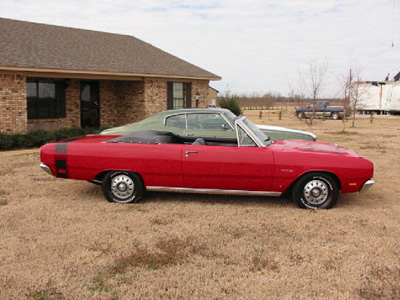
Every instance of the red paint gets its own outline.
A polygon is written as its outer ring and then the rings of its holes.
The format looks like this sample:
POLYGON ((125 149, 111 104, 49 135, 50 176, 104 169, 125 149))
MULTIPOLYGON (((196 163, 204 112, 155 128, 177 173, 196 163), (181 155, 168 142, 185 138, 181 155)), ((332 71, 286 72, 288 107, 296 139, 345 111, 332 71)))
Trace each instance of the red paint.
POLYGON ((339 179, 342 193, 358 192, 365 182, 373 177, 373 163, 357 155, 354 151, 330 144, 304 141, 279 141, 266 147, 238 147, 171 144, 149 144, 105 143, 111 136, 91 136, 66 143, 66 153, 55 153, 55 143, 45 145, 41 149, 41 161, 52 169, 53 174, 57 174, 55 159, 66 159, 68 178, 91 181, 100 173, 113 170, 132 171, 141 175, 146 186, 153 186, 237 190, 283 192, 299 177, 309 172, 316 171, 332 173, 339 179))

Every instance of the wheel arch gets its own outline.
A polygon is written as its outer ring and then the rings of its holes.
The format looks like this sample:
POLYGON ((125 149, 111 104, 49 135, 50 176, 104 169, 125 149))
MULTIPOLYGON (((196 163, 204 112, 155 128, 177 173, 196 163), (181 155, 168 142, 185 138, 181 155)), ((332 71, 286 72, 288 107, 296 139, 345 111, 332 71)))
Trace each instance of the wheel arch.
POLYGON ((336 182, 340 191, 342 189, 342 185, 340 180, 338 176, 335 173, 324 170, 311 170, 313 171, 308 171, 301 174, 294 180, 284 192, 283 195, 288 195, 292 192, 293 188, 299 180, 300 180, 305 176, 311 174, 326 174, 332 177, 336 182))
POLYGON ((106 170, 97 174, 91 182, 98 184, 102 184, 101 183, 106 175, 107 174, 110 172, 127 172, 137 174, 140 178, 145 188, 146 186, 144 180, 140 173, 134 172, 135 171, 121 170, 106 170))

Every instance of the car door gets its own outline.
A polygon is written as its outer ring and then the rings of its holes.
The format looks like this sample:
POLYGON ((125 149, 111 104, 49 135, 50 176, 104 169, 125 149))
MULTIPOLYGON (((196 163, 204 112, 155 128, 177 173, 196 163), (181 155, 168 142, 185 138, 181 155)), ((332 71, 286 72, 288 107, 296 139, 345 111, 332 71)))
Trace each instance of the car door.
POLYGON ((268 147, 240 147, 220 146, 198 145, 185 145, 182 154, 182 166, 184 186, 188 188, 207 189, 236 190, 261 191, 268 191, 271 186, 273 176, 274 162, 273 155, 268 147))
POLYGON ((235 131, 231 124, 219 113, 213 112, 209 113, 187 113, 187 126, 184 134, 188 136, 208 136, 212 137, 216 136, 223 137, 235 137, 235 131))

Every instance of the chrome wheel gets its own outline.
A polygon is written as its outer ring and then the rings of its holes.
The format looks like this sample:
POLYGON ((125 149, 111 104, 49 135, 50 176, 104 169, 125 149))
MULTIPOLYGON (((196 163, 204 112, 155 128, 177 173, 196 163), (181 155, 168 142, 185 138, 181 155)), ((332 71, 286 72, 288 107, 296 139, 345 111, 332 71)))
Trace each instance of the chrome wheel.
POLYGON ((292 191, 292 195, 293 199, 297 204, 300 208, 315 209, 328 209, 332 207, 336 204, 340 191, 340 182, 330 174, 319 172, 311 172, 304 175, 294 184, 292 191))
POLYGON ((125 200, 129 198, 134 194, 135 186, 135 185, 132 179, 128 176, 124 174, 122 174, 115 176, 111 181, 111 192, 114 196, 119 198, 120 199, 125 200))
POLYGON ((102 181, 102 187, 103 193, 108 201, 123 204, 131 203, 135 203, 139 201, 143 196, 144 192, 144 186, 143 181, 140 175, 132 172, 122 171, 112 171, 107 173, 104 177, 102 181))
POLYGON ((319 205, 323 203, 328 199, 329 193, 329 189, 328 185, 324 182, 320 180, 312 180, 305 185, 303 190, 305 199, 307 202, 313 205, 319 205))

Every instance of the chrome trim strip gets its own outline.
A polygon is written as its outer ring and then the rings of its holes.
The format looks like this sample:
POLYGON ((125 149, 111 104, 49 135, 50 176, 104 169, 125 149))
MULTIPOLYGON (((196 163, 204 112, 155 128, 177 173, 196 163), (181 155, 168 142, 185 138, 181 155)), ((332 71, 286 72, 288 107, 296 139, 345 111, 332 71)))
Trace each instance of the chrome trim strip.
MULTIPOLYGON (((233 131, 235 130, 235 126, 231 123, 227 116, 222 112, 220 113, 219 113, 222 117, 229 125, 231 128, 229 128, 233 131)), ((229 130, 228 128, 227 130, 229 130)))
POLYGON ((282 193, 278 192, 264 191, 257 191, 237 190, 233 190, 211 189, 188 188, 169 187, 155 186, 146 186, 147 190, 150 191, 168 192, 187 193, 211 194, 230 195, 240 195, 263 196, 281 196, 282 193))
POLYGON ((360 193, 363 192, 363 193, 369 190, 374 183, 375 185, 375 181, 372 179, 370 179, 366 181, 361 189, 360 188, 360 193))
POLYGON ((236 128, 239 127, 244 130, 255 143, 258 147, 266 147, 266 145, 261 141, 259 139, 254 133, 244 122, 247 118, 244 116, 241 117, 235 120, 236 137, 238 142, 238 146, 241 147, 240 143, 239 134, 239 130, 236 128))
POLYGON ((45 164, 41 162, 40 165, 40 166, 42 169, 43 170, 47 173, 52 176, 54 176, 50 168, 45 164))

